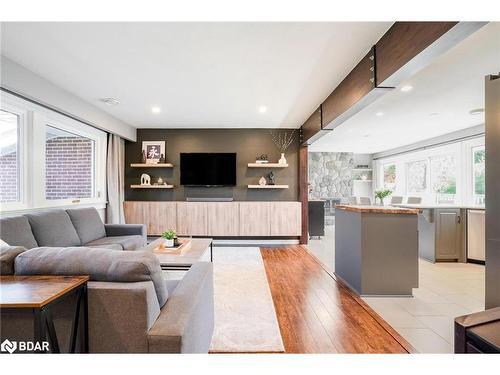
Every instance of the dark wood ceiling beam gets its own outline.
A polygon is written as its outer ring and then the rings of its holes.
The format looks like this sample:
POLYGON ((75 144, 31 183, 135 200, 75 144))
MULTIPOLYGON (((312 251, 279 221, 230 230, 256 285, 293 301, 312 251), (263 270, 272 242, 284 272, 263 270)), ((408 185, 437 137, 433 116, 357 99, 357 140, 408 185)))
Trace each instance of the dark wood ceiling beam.
POLYGON ((346 77, 302 126, 304 144, 310 144, 354 115, 383 95, 396 87, 433 61, 437 57, 486 24, 486 22, 396 22, 391 27, 369 52, 346 77), (318 110, 321 115, 321 125, 318 124, 318 110))
POLYGON ((428 65, 437 57, 451 48, 486 24, 486 22, 396 22, 382 37, 375 45, 376 53, 377 87, 396 87, 428 65))

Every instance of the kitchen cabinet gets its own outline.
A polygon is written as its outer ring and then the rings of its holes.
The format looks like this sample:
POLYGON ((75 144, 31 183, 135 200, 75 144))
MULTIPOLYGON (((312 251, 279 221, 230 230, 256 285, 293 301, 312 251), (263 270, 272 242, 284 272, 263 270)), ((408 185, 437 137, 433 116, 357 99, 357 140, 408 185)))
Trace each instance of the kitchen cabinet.
POLYGON ((456 209, 436 209, 435 215, 436 221, 436 238, 435 249, 436 253, 435 256, 436 260, 460 260, 463 250, 462 238, 463 234, 463 223, 462 210, 458 208, 456 209))

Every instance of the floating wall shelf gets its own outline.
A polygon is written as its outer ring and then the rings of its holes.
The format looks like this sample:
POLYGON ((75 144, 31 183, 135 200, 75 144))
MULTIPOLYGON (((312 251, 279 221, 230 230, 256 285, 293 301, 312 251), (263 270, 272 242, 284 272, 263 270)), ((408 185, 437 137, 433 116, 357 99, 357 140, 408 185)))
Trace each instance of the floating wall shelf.
POLYGON ((288 164, 272 163, 248 163, 248 167, 251 168, 284 168, 288 167, 288 164))
POLYGON ((353 171, 358 172, 369 172, 373 170, 370 168, 354 168, 353 171))
POLYGON ((248 188, 251 189, 288 189, 289 187, 289 185, 248 185, 248 188))
POLYGON ((131 185, 130 188, 135 189, 172 189, 175 187, 172 185, 131 185))
POLYGON ((173 166, 173 164, 169 163, 148 164, 140 163, 134 163, 130 164, 130 167, 137 168, 172 168, 173 166))

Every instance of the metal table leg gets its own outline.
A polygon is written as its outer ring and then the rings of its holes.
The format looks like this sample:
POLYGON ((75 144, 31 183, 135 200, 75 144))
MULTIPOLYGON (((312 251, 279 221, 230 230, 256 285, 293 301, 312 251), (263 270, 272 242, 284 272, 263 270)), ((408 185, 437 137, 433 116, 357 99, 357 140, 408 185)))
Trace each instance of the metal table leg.
POLYGON ((57 336, 54 325, 50 308, 46 308, 45 311, 45 319, 48 335, 50 346, 50 351, 53 353, 60 353, 60 351, 57 336))

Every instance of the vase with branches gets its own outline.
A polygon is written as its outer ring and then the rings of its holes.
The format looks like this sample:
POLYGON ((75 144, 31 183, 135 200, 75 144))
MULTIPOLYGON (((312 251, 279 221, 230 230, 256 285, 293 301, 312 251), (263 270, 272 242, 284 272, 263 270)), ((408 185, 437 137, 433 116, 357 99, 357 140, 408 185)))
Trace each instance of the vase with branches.
POLYGON ((285 153, 286 149, 290 146, 294 139, 295 129, 288 131, 287 130, 281 131, 270 131, 271 137, 274 143, 279 150, 281 154, 281 158, 279 160, 279 164, 287 164, 287 161, 285 157, 285 153))

